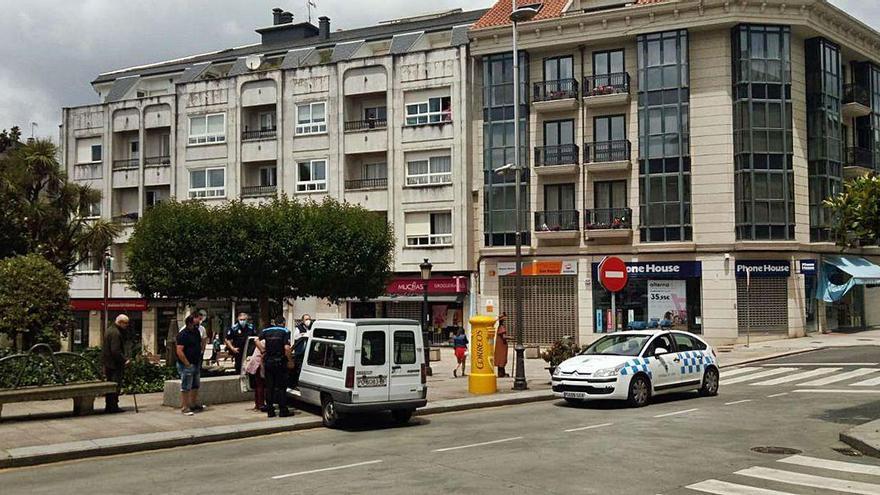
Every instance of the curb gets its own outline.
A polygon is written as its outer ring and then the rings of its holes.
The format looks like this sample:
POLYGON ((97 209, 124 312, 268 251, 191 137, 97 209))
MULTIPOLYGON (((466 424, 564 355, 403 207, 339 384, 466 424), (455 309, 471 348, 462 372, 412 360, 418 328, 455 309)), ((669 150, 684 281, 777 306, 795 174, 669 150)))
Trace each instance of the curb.
MULTIPOLYGON (((828 348, 822 347, 810 348, 781 352, 761 357, 752 358, 742 361, 734 363, 720 365, 719 368, 721 369, 745 365, 790 356, 808 353, 828 348)), ((720 353, 719 359, 724 355, 720 353)))
POLYGON ((840 441, 854 448, 863 454, 868 456, 880 458, 880 420, 876 420, 844 431, 839 434, 840 441), (874 441, 866 440, 862 434, 862 430, 874 430, 866 433, 873 433, 876 438, 874 441))

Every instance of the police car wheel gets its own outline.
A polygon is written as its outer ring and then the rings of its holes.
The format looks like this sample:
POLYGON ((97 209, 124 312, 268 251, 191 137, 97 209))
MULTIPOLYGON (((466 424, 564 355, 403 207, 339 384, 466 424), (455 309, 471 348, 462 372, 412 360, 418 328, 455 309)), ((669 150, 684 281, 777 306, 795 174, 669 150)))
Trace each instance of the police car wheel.
POLYGON ((714 368, 710 368, 705 371, 701 387, 699 391, 701 396, 714 396, 718 395, 719 385, 719 373, 717 369, 714 368))
POLYGON ((325 396, 322 400, 322 422, 325 427, 332 428, 336 427, 339 422, 339 415, 336 409, 335 403, 331 397, 325 396))
POLYGON ((628 399, 627 400, 630 406, 635 407, 642 407, 648 404, 650 396, 650 385, 647 379, 641 375, 636 375, 630 382, 628 399))
POLYGON ((392 416, 395 421, 400 424, 405 424, 409 422, 413 415, 414 411, 410 409, 405 410, 394 410, 391 412, 392 416))

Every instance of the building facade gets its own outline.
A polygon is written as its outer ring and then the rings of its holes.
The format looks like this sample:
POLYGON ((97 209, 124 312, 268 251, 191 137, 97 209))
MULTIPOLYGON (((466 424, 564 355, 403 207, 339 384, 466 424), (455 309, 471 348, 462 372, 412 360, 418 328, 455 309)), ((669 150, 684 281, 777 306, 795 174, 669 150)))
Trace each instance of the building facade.
MULTIPOLYGON (((835 302, 816 301, 816 289, 824 275, 830 278, 832 255, 839 253, 828 232, 832 219, 821 201, 840 190, 844 178, 880 171, 879 33, 826 2, 817 0, 724 1, 720 0, 553 0, 517 2, 539 9, 533 20, 518 25, 521 70, 519 103, 513 101, 510 0, 500 0, 470 30, 475 114, 483 119, 474 125, 475 189, 479 196, 476 277, 479 311, 514 312, 515 173, 501 167, 513 163, 514 105, 519 105, 522 131, 521 161, 524 258, 525 341, 544 345, 569 335, 585 343, 612 329, 611 296, 598 282, 597 265, 605 256, 620 256, 627 264, 629 285, 616 296, 617 329, 668 326, 701 333, 716 343, 800 335, 811 329, 880 325, 880 288, 859 284, 835 302)), ((880 260, 877 247, 866 247, 846 255, 869 264, 880 260)))
MULTIPOLYGON (((283 194, 303 200, 328 196, 365 206, 395 226, 394 277, 385 296, 372 301, 351 301, 337 306, 320 300, 298 300, 284 305, 289 321, 305 312, 315 317, 378 316, 421 318, 419 265, 425 258, 432 262, 434 277, 429 283, 434 323, 442 340, 442 330, 460 324, 471 311, 469 287, 474 256, 472 238, 473 204, 471 107, 469 103, 468 27, 484 13, 455 11, 392 21, 364 28, 331 32, 329 18, 320 18, 319 26, 294 22, 291 14, 275 10, 271 26, 257 30, 262 40, 258 44, 101 74, 92 83, 101 103, 64 109, 61 136, 63 163, 71 177, 103 192, 103 199, 88 214, 119 220, 126 228, 111 251, 114 260, 109 292, 110 320, 119 312, 130 314, 147 352, 162 352, 168 328, 176 322, 178 309, 173 302, 146 299, 127 288, 125 246, 134 224, 153 205, 168 198, 199 200, 212 205, 235 199, 256 203, 283 194)), ((99 345, 104 276, 100 255, 82 265, 73 278, 71 293, 78 324, 71 346, 99 345)), ((221 331, 239 310, 256 311, 253 304, 203 301, 198 304, 209 311, 209 330, 221 331)))

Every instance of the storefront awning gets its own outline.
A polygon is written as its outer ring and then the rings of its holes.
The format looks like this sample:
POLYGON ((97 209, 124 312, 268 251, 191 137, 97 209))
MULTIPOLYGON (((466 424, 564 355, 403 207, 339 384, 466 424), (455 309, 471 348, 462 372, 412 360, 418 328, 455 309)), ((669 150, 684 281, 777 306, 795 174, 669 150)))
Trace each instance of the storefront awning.
POLYGON ((833 255, 823 257, 823 265, 816 298, 829 302, 838 302, 854 285, 880 284, 880 267, 865 258, 854 256, 833 255), (837 270, 849 275, 849 279, 842 284, 834 284, 830 279, 831 274, 837 270))
MULTIPOLYGON (((369 299, 370 302, 423 302, 423 296, 380 296, 380 297, 369 299)), ((462 298, 461 296, 449 295, 439 295, 441 296, 432 295, 428 297, 430 303, 441 302, 460 302, 462 298)))

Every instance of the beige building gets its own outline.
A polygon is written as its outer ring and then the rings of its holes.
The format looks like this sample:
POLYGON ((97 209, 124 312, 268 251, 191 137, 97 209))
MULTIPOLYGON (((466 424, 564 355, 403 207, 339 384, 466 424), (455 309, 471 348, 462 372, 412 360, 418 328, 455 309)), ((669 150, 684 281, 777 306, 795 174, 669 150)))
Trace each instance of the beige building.
MULTIPOLYGON (((617 297, 617 328, 674 327, 701 333, 716 344, 804 333, 815 328, 862 327, 880 324, 878 281, 852 267, 874 270, 880 251, 875 246, 840 256, 828 233, 829 218, 820 200, 839 190, 843 178, 880 169, 880 34, 823 0, 728 1, 724 0, 546 0, 520 3, 540 9, 534 20, 518 25, 522 73, 521 86, 523 206, 525 210, 524 327, 527 343, 546 344, 567 335, 586 343, 611 329, 611 296, 599 283, 596 266, 605 256, 618 256, 626 262, 630 282, 617 297), (816 295, 849 283, 846 293, 818 301, 816 295)), ((513 160, 513 86, 509 0, 501 0, 470 30, 475 110, 474 161, 484 172, 474 174, 473 190, 478 193, 475 245, 479 311, 513 312, 515 206, 513 174, 495 171, 513 160)))

